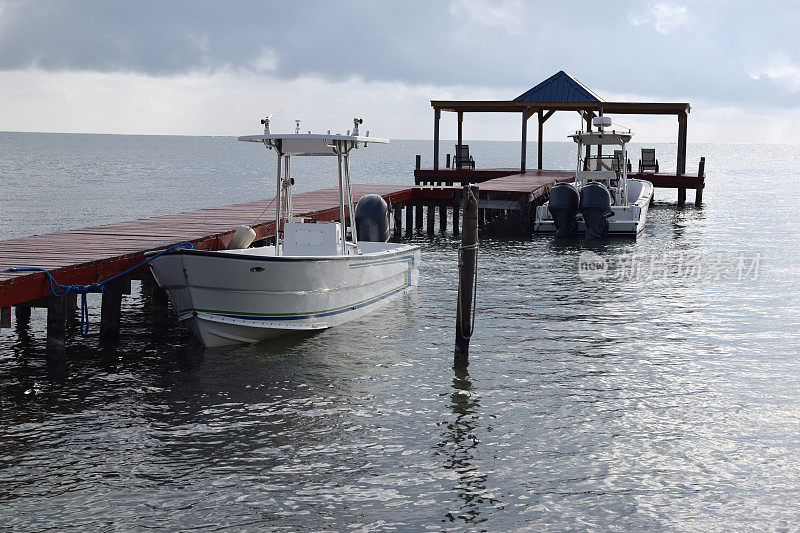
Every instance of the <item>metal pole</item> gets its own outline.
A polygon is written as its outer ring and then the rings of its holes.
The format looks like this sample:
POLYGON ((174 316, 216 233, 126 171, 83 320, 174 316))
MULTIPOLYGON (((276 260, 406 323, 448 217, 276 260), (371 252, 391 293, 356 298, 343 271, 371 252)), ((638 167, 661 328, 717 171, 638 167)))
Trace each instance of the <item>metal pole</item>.
POLYGON ((276 216, 275 239, 275 257, 280 255, 279 247, 280 243, 280 229, 282 213, 281 208, 281 201, 282 203, 281 194, 282 185, 281 178, 281 169, 282 163, 281 159, 282 155, 278 152, 277 179, 276 206, 276 216))
POLYGON ((284 214, 285 219, 290 222, 293 215, 292 210, 291 183, 290 160, 290 155, 285 155, 285 170, 284 175, 285 188, 284 201, 285 203, 284 214))
POLYGON ((341 141, 336 141, 336 147, 338 159, 339 187, 340 219, 341 233, 340 250, 342 255, 346 255, 346 247, 345 243, 346 233, 346 229, 344 207, 344 202, 343 179, 341 141))
POLYGON ((468 365, 469 343, 474 327, 474 305, 476 294, 478 239, 478 202, 479 188, 474 185, 465 185, 464 191, 463 231, 461 245, 459 249, 459 288, 457 304, 456 333, 454 355, 454 368, 464 368, 468 365))
POLYGON ((348 204, 349 215, 351 227, 351 234, 353 243, 358 245, 358 241, 357 230, 355 220, 355 215, 351 189, 349 161, 349 152, 344 156, 345 172, 345 179, 348 204))

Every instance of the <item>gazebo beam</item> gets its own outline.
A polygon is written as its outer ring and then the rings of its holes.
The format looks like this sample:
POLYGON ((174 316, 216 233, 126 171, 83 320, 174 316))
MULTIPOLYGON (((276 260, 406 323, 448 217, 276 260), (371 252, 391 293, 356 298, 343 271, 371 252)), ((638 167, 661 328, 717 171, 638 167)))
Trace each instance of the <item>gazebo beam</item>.
POLYGON ((521 172, 525 172, 526 168, 526 154, 527 132, 527 123, 529 116, 527 110, 526 110, 521 113, 522 119, 521 146, 521 167, 520 165, 521 172))

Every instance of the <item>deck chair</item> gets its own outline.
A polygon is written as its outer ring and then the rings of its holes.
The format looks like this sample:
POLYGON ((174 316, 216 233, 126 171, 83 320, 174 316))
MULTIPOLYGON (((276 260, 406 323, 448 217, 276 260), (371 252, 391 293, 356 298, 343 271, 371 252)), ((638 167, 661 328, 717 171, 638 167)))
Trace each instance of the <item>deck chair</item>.
MULTIPOLYGON (((614 154, 616 157, 616 163, 617 167, 613 169, 618 171, 621 167, 619 165, 623 164, 622 159, 622 150, 614 150, 614 154)), ((631 173, 631 163, 629 159, 625 162, 625 163, 627 167, 627 171, 631 173)))
POLYGON ((469 146, 464 144, 455 144, 454 165, 455 169, 475 169, 475 163, 472 156, 469 153, 469 146))
POLYGON ((657 173, 659 172, 659 164, 655 156, 655 149, 642 148, 641 151, 642 156, 639 162, 639 173, 650 171, 657 173))

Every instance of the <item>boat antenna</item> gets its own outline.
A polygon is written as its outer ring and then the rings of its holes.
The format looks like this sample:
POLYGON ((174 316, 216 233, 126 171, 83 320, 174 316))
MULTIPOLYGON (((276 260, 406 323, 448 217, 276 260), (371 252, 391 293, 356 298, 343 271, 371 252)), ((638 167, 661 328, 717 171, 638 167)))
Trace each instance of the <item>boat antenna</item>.
POLYGON ((269 114, 266 118, 261 119, 260 123, 264 125, 264 134, 268 136, 271 132, 270 131, 270 127, 269 127, 271 119, 274 117, 274 112, 273 114, 269 114))
POLYGON ((300 126, 301 122, 298 118, 296 121, 295 119, 296 126, 295 130, 295 134, 299 134, 300 132, 300 126))
POLYGON ((354 126, 352 134, 354 136, 358 136, 359 134, 359 125, 363 123, 363 119, 359 118, 353 118, 354 126))

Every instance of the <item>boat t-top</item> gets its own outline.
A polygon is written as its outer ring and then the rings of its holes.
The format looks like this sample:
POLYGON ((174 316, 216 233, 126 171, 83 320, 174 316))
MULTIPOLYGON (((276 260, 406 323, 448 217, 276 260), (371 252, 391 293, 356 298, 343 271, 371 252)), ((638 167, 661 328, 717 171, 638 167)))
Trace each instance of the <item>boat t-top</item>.
POLYGON ((572 237, 583 233, 587 239, 605 237, 609 235, 631 236, 635 237, 644 229, 649 205, 653 196, 653 184, 647 180, 628 179, 627 156, 626 146, 633 134, 629 131, 606 130, 613 124, 608 115, 593 118, 593 123, 598 129, 594 131, 578 131, 569 135, 577 144, 577 165, 574 183, 559 183, 552 187, 548 202, 536 208, 534 232, 554 232, 556 237, 572 237), (608 145, 621 147, 612 154, 583 157, 584 147, 595 146, 599 155, 599 147, 608 145))
POLYGON ((294 134, 272 134, 269 117, 261 121, 265 126, 263 134, 239 137, 240 141, 260 143, 277 154, 275 243, 253 247, 255 232, 248 226, 240 226, 227 249, 218 251, 179 249, 156 258, 150 264, 155 279, 167 292, 180 320, 186 321, 195 335, 207 347, 256 342, 293 331, 326 329, 365 315, 416 284, 418 279, 419 246, 388 243, 389 230, 388 207, 379 195, 365 195, 354 208, 351 188, 349 158, 354 150, 372 143, 383 144, 389 140, 359 134, 360 119, 355 119, 353 131, 344 135, 299 133, 299 124, 294 134), (339 221, 333 222, 311 220, 293 215, 291 159, 296 156, 328 156, 338 162, 339 194, 339 221), (349 215, 350 239, 343 225, 349 215))

